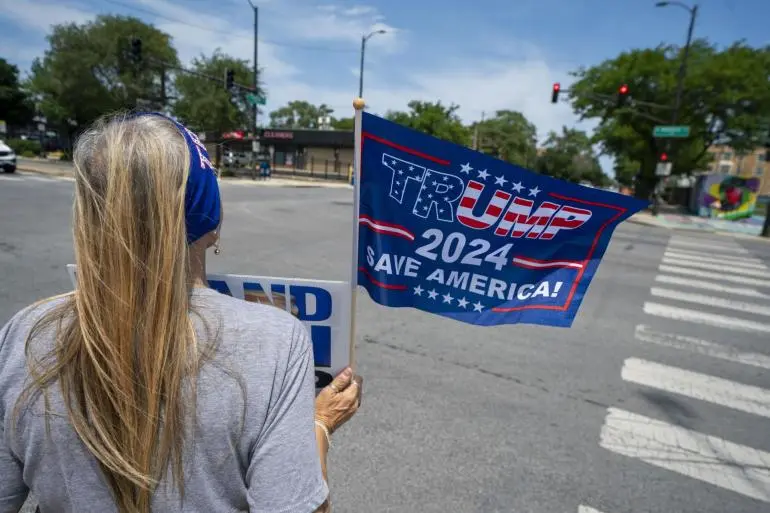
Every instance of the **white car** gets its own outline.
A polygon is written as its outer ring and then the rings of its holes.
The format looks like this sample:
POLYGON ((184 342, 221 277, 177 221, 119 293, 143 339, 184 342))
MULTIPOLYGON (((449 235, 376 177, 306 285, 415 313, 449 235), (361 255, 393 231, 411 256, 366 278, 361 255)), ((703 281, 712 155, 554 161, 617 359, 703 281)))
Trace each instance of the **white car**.
POLYGON ((12 149, 4 143, 4 141, 0 140, 0 169, 5 172, 10 173, 14 173, 16 170, 17 161, 16 159, 16 155, 12 149))

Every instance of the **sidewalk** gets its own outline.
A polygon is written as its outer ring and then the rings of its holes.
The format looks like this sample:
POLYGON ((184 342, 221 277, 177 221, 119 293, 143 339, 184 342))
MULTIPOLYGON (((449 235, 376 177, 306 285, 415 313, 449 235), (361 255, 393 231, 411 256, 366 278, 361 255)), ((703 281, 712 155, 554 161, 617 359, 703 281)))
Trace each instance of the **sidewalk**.
POLYGON ((638 224, 676 230, 687 230, 726 235, 758 237, 762 227, 762 218, 754 218, 742 221, 733 221, 705 218, 677 213, 661 213, 657 216, 653 216, 650 212, 644 211, 632 216, 627 221, 638 224))
MULTIPOLYGON (((327 180, 303 176, 294 178, 284 177, 272 177, 266 181, 258 178, 254 180, 248 177, 237 176, 235 177, 223 177, 222 182, 240 185, 250 185, 270 187, 300 187, 333 188, 352 189, 352 186, 345 182, 334 180, 327 180)), ((73 177, 73 171, 71 163, 38 159, 19 158, 17 164, 17 170, 52 176, 73 177)))

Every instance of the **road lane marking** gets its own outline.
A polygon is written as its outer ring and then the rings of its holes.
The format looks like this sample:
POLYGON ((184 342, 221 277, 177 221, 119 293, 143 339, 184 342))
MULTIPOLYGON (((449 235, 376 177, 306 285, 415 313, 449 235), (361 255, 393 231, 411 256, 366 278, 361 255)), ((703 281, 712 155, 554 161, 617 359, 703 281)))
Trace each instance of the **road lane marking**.
POLYGON ((655 316, 680 321, 689 322, 721 328, 747 332, 770 333, 770 324, 761 323, 749 320, 725 316, 651 302, 645 302, 643 307, 644 313, 655 316))
POLYGON ((750 352, 742 352, 734 348, 706 340, 688 336, 654 331, 645 325, 636 325, 634 337, 640 341, 666 347, 688 351, 722 360, 761 368, 770 370, 770 355, 750 352))
POLYGON ((651 418, 615 408, 608 408, 600 436, 600 446, 617 454, 638 459, 654 466, 672 471, 761 501, 770 502, 770 453, 670 424, 651 418))
POLYGON ((579 505, 578 509, 578 513, 603 513, 601 511, 591 507, 583 505, 579 505))
POLYGON ((660 264, 658 270, 661 272, 679 274, 683 275, 729 282, 764 287, 770 287, 770 280, 764 280, 742 276, 734 276, 724 272, 720 273, 691 269, 685 267, 660 264))
POLYGON ((748 250, 738 245, 724 245, 705 243, 699 243, 679 240, 673 238, 669 241, 668 248, 675 249, 670 246, 681 246, 693 248, 699 248, 708 253, 721 252, 741 254, 749 254, 748 250))
POLYGON ((717 283, 665 275, 657 275, 654 280, 659 283, 663 283, 671 285, 679 285, 687 287, 723 293, 757 298, 770 299, 770 294, 765 294, 754 289, 748 288, 727 286, 717 283))
POLYGON ((624 363, 621 373, 621 378, 625 381, 667 392, 684 396, 755 415, 766 417, 770 417, 770 390, 675 367, 637 358, 627 358, 624 363))
POLYGON ((664 256, 661 263, 672 265, 685 266, 691 268, 718 271, 728 273, 732 275, 740 275, 757 277, 762 278, 770 278, 770 270, 750 269, 739 267, 734 264, 729 263, 715 264, 710 263, 696 262, 689 260, 668 258, 664 256))
POLYGON ((686 253, 676 250, 667 250, 664 254, 664 258, 675 258, 697 262, 732 265, 749 268, 760 269, 769 269, 759 259, 754 258, 724 257, 726 258, 704 256, 701 254, 692 254, 686 253))
POLYGON ((732 300, 733 299, 723 298, 656 287, 652 287, 650 292, 653 296, 663 298, 679 301, 699 304, 714 307, 721 308, 759 315, 770 316, 770 306, 763 305, 732 300))

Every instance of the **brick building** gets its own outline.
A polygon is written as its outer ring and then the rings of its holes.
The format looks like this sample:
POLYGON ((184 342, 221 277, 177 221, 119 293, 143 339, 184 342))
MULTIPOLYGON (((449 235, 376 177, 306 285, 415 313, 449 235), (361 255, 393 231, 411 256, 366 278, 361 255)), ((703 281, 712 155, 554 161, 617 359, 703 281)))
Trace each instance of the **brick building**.
POLYGON ((708 151, 712 158, 711 162, 706 169, 711 172, 735 175, 747 178, 752 177, 758 177, 761 181, 759 192, 760 197, 770 195, 770 163, 766 159, 767 150, 764 148, 757 149, 751 152, 740 154, 735 151, 730 147, 725 145, 716 145, 711 147, 708 151))

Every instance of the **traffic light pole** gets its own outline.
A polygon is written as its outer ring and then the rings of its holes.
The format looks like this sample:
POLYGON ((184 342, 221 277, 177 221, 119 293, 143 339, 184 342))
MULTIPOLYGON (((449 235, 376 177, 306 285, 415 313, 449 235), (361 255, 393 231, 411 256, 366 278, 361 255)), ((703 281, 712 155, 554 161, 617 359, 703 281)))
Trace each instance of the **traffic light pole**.
MULTIPOLYGON (((676 1, 664 1, 656 3, 660 8, 670 5, 676 5, 685 9, 690 13, 690 20, 688 28, 687 37, 683 52, 682 58, 678 72, 676 89, 671 124, 676 125, 678 121, 679 112, 681 105, 684 83, 689 55, 698 9, 698 5, 696 4, 690 7, 683 3, 676 1)), ((660 179, 656 174, 654 184, 652 214, 657 217, 659 208, 659 193, 658 191, 660 179)), ((671 142, 666 143, 666 151, 670 153, 671 149, 671 142)))

